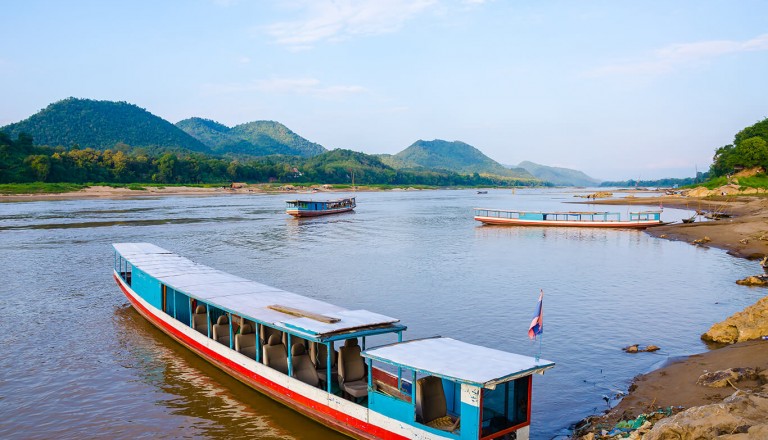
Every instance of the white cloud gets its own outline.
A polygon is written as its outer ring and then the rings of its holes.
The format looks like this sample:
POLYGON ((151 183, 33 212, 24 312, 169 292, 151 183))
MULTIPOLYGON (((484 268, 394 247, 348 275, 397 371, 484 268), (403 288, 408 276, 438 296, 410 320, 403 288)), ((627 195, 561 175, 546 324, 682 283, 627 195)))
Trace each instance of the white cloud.
POLYGON ((670 72, 681 66, 698 61, 704 61, 726 55, 737 53, 768 50, 768 34, 762 34, 752 39, 744 41, 718 40, 688 43, 673 44, 654 51, 647 59, 634 61, 619 62, 602 66, 587 72, 587 75, 597 77, 615 75, 656 75, 670 72))
POLYGON ((296 50, 306 49, 321 41, 341 41, 357 35, 373 35, 394 32, 400 29, 404 23, 437 3, 436 0, 300 0, 301 9, 309 11, 303 19, 276 23, 266 27, 266 32, 273 37, 276 43, 288 46, 296 50))
POLYGON ((213 93, 232 93, 257 92, 279 94, 288 94, 305 95, 319 97, 335 97, 363 93, 368 91, 364 87, 355 85, 325 85, 320 80, 313 78, 275 78, 273 79, 261 79, 246 83, 214 84, 205 85, 206 90, 213 93))

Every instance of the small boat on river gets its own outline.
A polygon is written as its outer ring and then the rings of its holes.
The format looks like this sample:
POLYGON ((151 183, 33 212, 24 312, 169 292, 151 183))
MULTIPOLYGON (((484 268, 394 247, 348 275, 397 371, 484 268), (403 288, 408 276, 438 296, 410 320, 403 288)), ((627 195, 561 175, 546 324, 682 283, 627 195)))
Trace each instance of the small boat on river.
POLYGON ((503 210, 482 208, 474 208, 474 220, 493 225, 542 226, 580 227, 617 228, 631 228, 640 229, 664 224, 661 220, 661 211, 652 211, 630 212, 628 219, 621 219, 621 214, 616 212, 599 212, 593 211, 577 212, 544 212, 503 210))
POLYGON ((333 200, 318 201, 312 200, 292 200, 286 201, 286 213, 295 217, 309 217, 339 213, 351 211, 356 207, 356 202, 355 197, 349 197, 333 200))
POLYGON ((553 362, 475 345, 444 337, 437 337, 403 341, 404 326, 397 319, 365 310, 352 310, 261 284, 196 263, 149 243, 114 243, 114 279, 137 312, 169 336, 204 359, 257 391, 341 433, 360 439, 460 439, 530 438, 532 375, 554 367, 553 362), (367 348, 366 337, 393 338, 392 343, 367 348))

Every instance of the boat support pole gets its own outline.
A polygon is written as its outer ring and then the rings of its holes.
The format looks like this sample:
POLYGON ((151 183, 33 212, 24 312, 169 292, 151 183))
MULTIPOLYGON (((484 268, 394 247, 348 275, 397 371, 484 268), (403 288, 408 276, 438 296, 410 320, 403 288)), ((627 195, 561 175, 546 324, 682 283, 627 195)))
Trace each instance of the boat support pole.
POLYGON ((287 340, 288 346, 287 350, 288 360, 288 375, 289 377, 293 377, 292 370, 292 351, 290 347, 292 346, 291 343, 291 333, 286 332, 287 334, 287 340))
POLYGON ((326 343, 327 359, 326 370, 327 390, 330 395, 332 388, 332 373, 331 354, 333 351, 332 342, 328 342, 326 343))
MULTIPOLYGON (((402 391, 402 367, 398 365, 398 381, 397 385, 398 391, 402 391)), ((400 332, 397 332, 398 338, 398 342, 402 342, 402 331, 398 331, 400 332)))
POLYGON ((255 358, 256 362, 261 362, 261 340, 260 336, 262 333, 263 324, 259 323, 260 322, 255 322, 255 328, 256 326, 255 333, 256 331, 255 342, 256 349, 255 358))
POLYGON ((231 313, 228 313, 229 331, 229 349, 233 349, 234 344, 233 331, 233 324, 231 316, 231 313))
POLYGON ((210 314, 210 306, 206 306, 207 326, 207 334, 210 339, 211 337, 211 333, 210 314))

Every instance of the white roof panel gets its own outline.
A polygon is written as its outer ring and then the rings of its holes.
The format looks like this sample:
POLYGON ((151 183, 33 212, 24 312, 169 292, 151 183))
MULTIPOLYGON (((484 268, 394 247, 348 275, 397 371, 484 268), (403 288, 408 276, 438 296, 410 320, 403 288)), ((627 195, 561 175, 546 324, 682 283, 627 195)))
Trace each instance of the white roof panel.
MULTIPOLYGON (((116 251, 133 266, 171 288, 218 307, 248 318, 286 328, 291 328, 319 338, 330 333, 361 330, 374 326, 378 327, 398 323, 398 319, 362 310, 351 311, 332 304, 286 291, 223 272, 192 261, 149 243, 118 243, 113 245, 116 251), (270 309, 274 305, 288 307, 312 313, 339 318, 338 322, 330 324, 304 317, 298 317, 270 309)), ((392 331, 403 330, 398 325, 392 331)))
POLYGON ((471 344, 448 338, 440 337, 403 342, 366 350, 362 356, 394 365, 432 374, 450 379, 485 387, 492 388, 497 384, 551 368, 556 364, 550 361, 507 352, 471 344))

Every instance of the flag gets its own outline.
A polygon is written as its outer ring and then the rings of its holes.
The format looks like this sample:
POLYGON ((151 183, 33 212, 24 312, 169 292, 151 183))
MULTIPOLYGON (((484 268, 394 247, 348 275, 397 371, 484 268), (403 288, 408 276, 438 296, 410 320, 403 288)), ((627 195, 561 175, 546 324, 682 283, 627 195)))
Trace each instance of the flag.
POLYGON ((533 317, 528 331, 528 335, 530 339, 534 339, 543 332, 543 290, 541 290, 535 312, 533 317))

